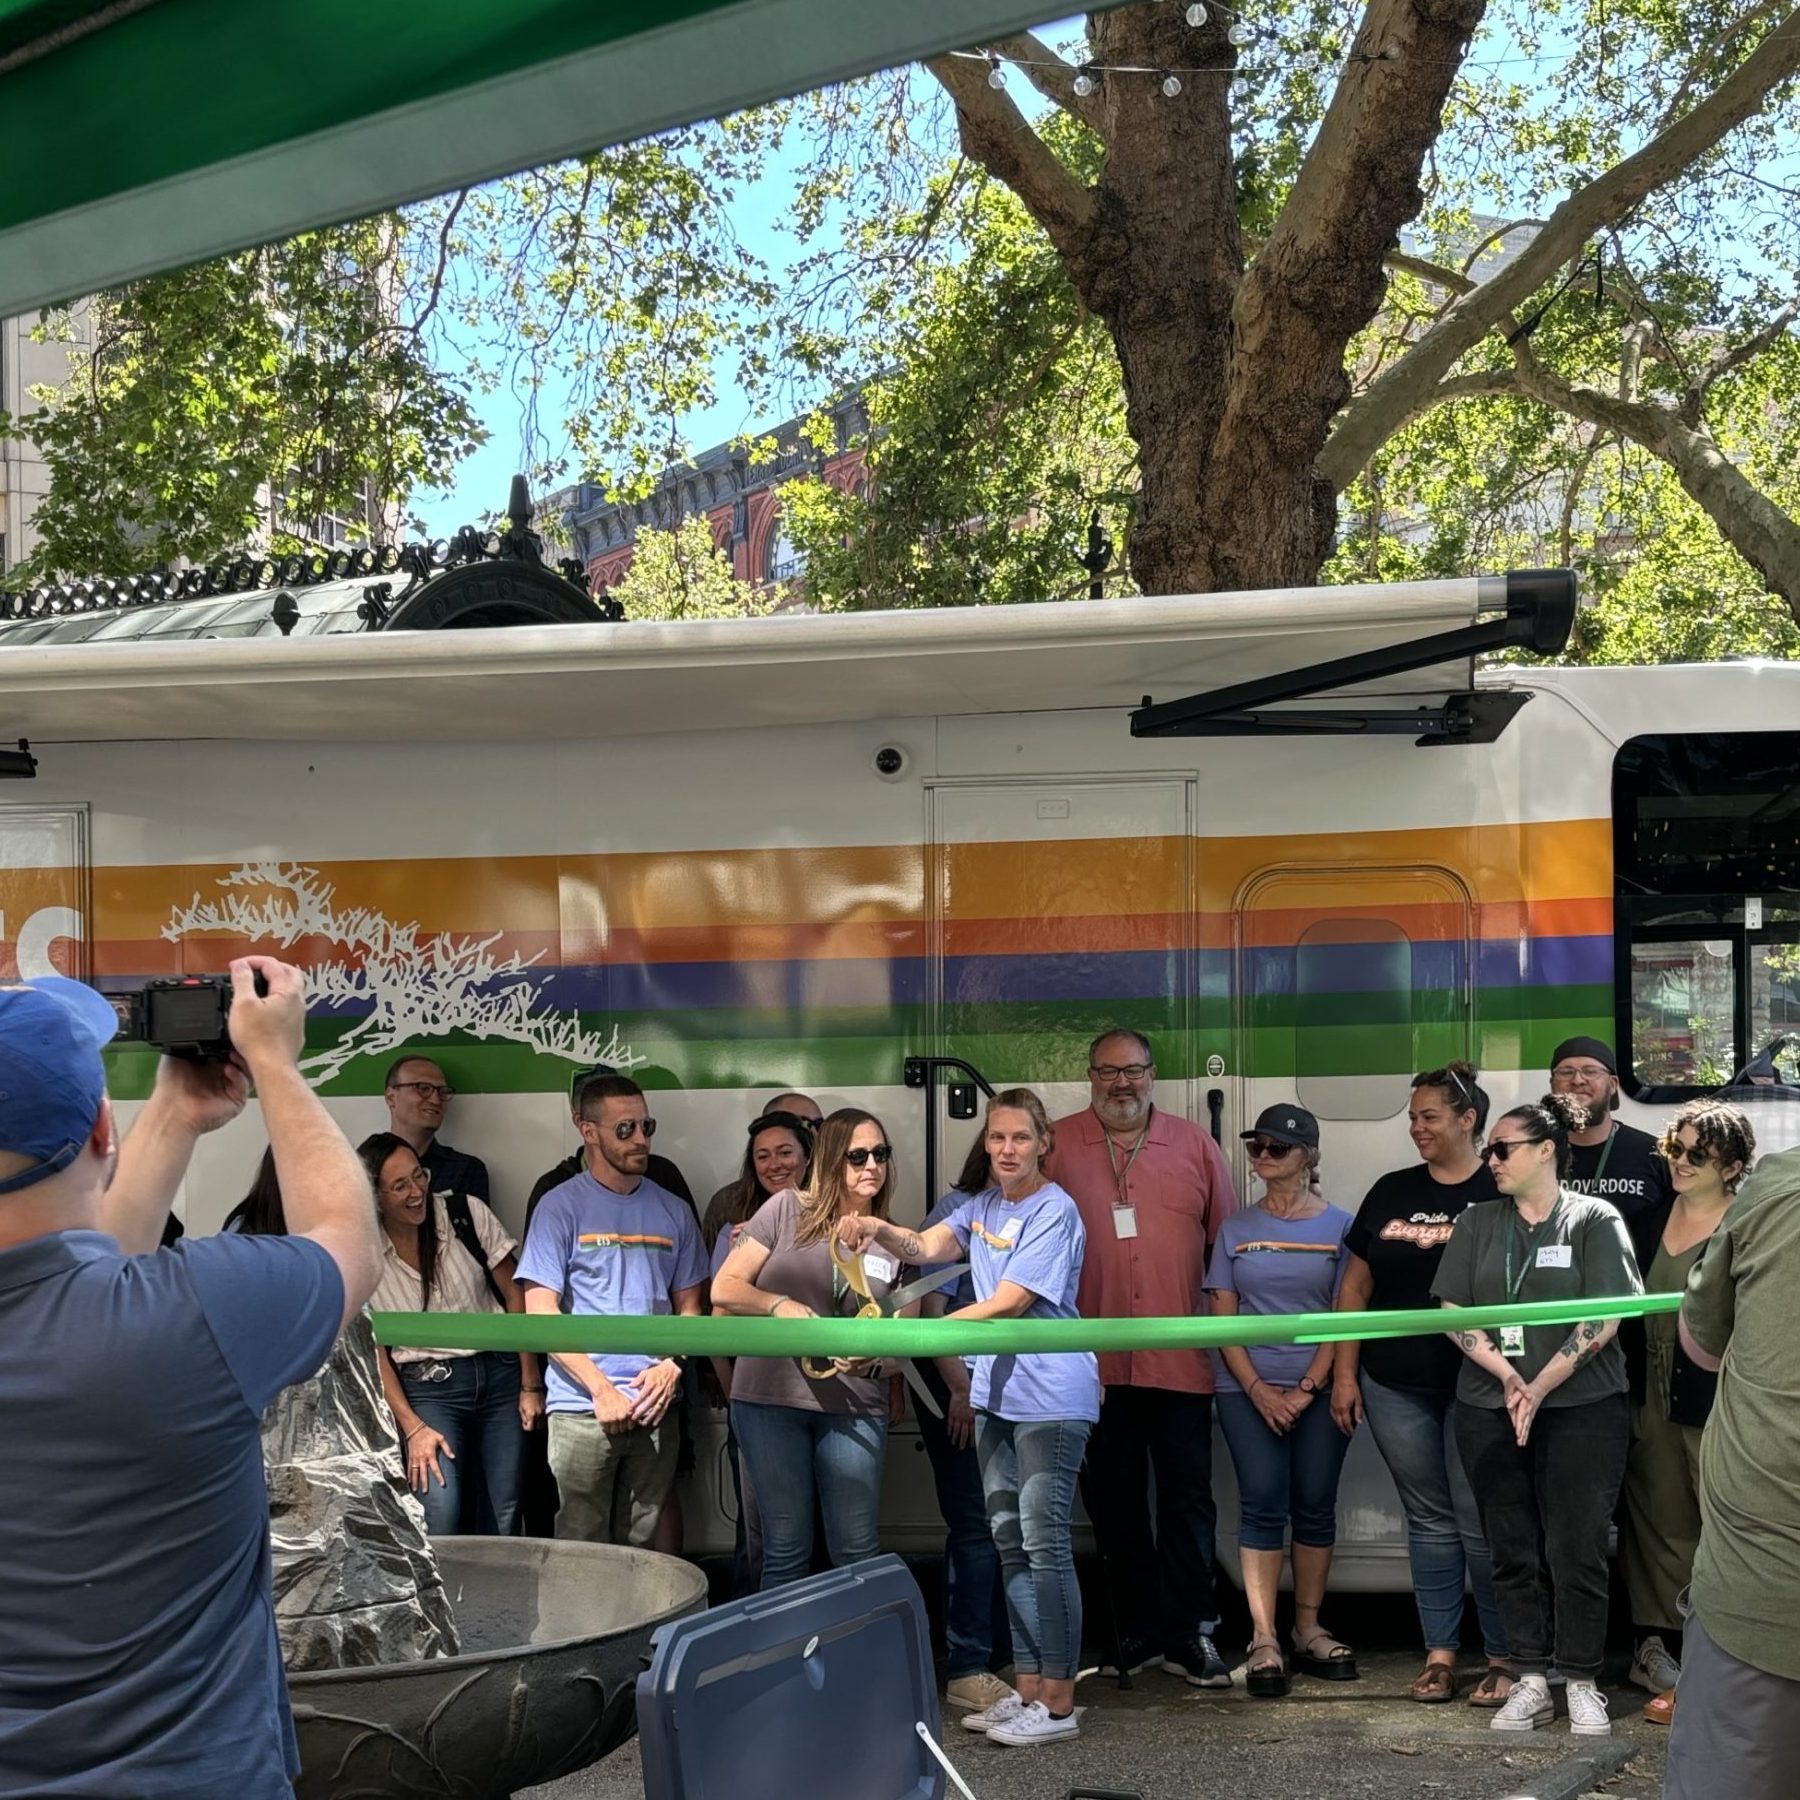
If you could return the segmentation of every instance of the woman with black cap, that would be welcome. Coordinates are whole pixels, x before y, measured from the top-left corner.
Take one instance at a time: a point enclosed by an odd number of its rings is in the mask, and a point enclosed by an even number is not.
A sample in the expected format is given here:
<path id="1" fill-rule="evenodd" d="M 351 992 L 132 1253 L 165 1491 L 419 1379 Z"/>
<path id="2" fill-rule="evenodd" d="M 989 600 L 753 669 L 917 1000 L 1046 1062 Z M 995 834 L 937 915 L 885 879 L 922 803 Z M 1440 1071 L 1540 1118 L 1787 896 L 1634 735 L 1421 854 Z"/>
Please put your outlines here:
<path id="1" fill-rule="evenodd" d="M 1667 1163 L 1659 1152 L 1656 1138 L 1615 1118 L 1621 1093 L 1614 1050 L 1601 1039 L 1583 1036 L 1567 1039 L 1555 1049 L 1550 1066 L 1551 1092 L 1569 1097 L 1586 1109 L 1587 1123 L 1570 1134 L 1571 1166 L 1564 1185 L 1572 1192 L 1607 1200 L 1631 1223 L 1637 1215 L 1668 1205 L 1673 1197 Z"/>
<path id="2" fill-rule="evenodd" d="M 1339 1682 L 1358 1678 L 1354 1653 L 1318 1623 L 1335 1543 L 1337 1490 L 1349 1439 L 1331 1417 L 1328 1396 L 1334 1346 L 1231 1347 L 1216 1353 L 1216 1413 L 1236 1470 L 1240 1496 L 1239 1551 L 1253 1631 L 1247 1657 L 1246 1687 L 1254 1697 L 1279 1697 L 1288 1691 L 1288 1667 L 1274 1626 L 1285 1541 L 1291 1533 L 1295 1615 L 1292 1662 L 1304 1673 Z M 1294 1104 L 1266 1108 L 1245 1138 L 1253 1172 L 1263 1185 L 1262 1199 L 1223 1221 L 1206 1279 L 1215 1317 L 1331 1310 L 1343 1276 L 1350 1215 L 1325 1201 L 1319 1189 L 1320 1137 L 1315 1116 Z"/>

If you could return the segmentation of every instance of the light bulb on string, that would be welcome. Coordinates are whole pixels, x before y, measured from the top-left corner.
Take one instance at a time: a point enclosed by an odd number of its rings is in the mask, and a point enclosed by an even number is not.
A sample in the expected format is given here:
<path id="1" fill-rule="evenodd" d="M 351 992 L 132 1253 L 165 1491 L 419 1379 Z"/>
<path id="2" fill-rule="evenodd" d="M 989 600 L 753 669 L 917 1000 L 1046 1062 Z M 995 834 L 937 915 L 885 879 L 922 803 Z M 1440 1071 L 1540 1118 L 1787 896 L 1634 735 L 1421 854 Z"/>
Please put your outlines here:
<path id="1" fill-rule="evenodd" d="M 1252 27 L 1242 21 L 1238 21 L 1231 25 L 1226 34 L 1228 43 L 1235 47 L 1243 47 L 1253 42 L 1256 35 Z"/>
<path id="2" fill-rule="evenodd" d="M 990 65 L 987 80 L 989 87 L 1002 90 L 1006 84 L 1004 70 L 999 58 L 990 52 L 987 59 Z"/>
<path id="3" fill-rule="evenodd" d="M 1071 84 L 1073 92 L 1079 97 L 1084 98 L 1092 97 L 1097 87 L 1094 65 L 1086 62 L 1080 67 Z"/>
<path id="4" fill-rule="evenodd" d="M 1189 27 L 1198 28 L 1205 24 L 1208 16 L 1206 6 L 1195 0 L 1194 4 L 1188 5 L 1185 10 L 1185 20 Z"/>
<path id="5" fill-rule="evenodd" d="M 1165 71 L 1162 76 L 1161 85 L 1161 91 L 1164 97 L 1173 99 L 1182 92 L 1182 83 L 1179 77 L 1174 73 Z"/>

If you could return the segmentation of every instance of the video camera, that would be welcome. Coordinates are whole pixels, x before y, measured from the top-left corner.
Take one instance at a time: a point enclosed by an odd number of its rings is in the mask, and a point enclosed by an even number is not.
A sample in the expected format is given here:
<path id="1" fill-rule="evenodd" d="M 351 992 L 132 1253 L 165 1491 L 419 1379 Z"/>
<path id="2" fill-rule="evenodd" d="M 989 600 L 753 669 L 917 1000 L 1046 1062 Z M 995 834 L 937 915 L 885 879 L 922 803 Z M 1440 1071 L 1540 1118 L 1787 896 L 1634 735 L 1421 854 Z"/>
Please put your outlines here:
<path id="1" fill-rule="evenodd" d="M 195 975 L 152 979 L 132 995 L 126 1033 L 131 1038 L 168 1055 L 197 1062 L 227 1061 L 233 1052 L 228 1032 L 228 1016 L 234 990 L 230 975 Z M 266 979 L 259 972 L 255 977 L 257 994 L 267 994 Z"/>

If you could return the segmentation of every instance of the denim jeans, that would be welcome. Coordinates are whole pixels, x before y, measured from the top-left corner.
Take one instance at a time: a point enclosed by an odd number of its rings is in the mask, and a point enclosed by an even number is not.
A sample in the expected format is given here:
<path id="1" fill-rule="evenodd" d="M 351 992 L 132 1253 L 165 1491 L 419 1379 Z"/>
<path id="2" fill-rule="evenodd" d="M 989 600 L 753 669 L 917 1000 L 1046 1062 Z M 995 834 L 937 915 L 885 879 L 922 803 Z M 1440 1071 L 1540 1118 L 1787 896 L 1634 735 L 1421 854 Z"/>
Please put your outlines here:
<path id="1" fill-rule="evenodd" d="M 946 1420 L 932 1416 L 922 1405 L 915 1408 L 920 1435 L 932 1465 L 938 1503 L 946 1528 L 944 1613 L 949 1681 L 1005 1666 L 1011 1659 L 1011 1643 L 999 1554 L 990 1531 L 979 1460 L 972 1444 L 961 1449 L 950 1442 Z M 934 1364 L 922 1359 L 914 1366 L 947 1413 L 949 1390 Z"/>
<path id="2" fill-rule="evenodd" d="M 1453 1396 L 1385 1386 L 1364 1372 L 1361 1379 L 1365 1415 L 1375 1442 L 1393 1478 L 1407 1524 L 1409 1561 L 1426 1650 L 1460 1649 L 1466 1578 L 1474 1593 L 1484 1649 L 1490 1661 L 1505 1661 L 1505 1635 L 1493 1587 L 1491 1562 L 1476 1503 L 1455 1440 Z"/>
<path id="3" fill-rule="evenodd" d="M 1521 1674 L 1545 1673 L 1552 1656 L 1570 1678 L 1597 1679 L 1604 1655 L 1609 1600 L 1608 1535 L 1624 1472 L 1629 1440 L 1629 1405 L 1620 1393 L 1592 1403 L 1539 1409 L 1522 1449 L 1506 1409 L 1455 1404 L 1456 1439 L 1479 1506 L 1492 1561 L 1494 1583 L 1513 1667 Z"/>
<path id="4" fill-rule="evenodd" d="M 810 1571 L 813 1546 L 814 1498 L 817 1494 L 831 1566 L 842 1567 L 879 1553 L 879 1507 L 887 1434 L 887 1417 L 821 1413 L 801 1408 L 733 1400 L 730 1417 L 752 1484 L 763 1530 L 762 1591 L 774 1589 L 805 1577 Z"/>
<path id="5" fill-rule="evenodd" d="M 1106 1389 L 1081 1483 L 1112 1603 L 1116 1634 L 1170 1653 L 1182 1652 L 1198 1635 L 1217 1633 L 1216 1544 L 1217 1513 L 1212 1488 L 1213 1436 L 1211 1395 L 1124 1386 Z M 1152 1470 L 1156 1497 L 1153 1532 L 1150 1496 Z"/>
<path id="6" fill-rule="evenodd" d="M 516 1353 L 483 1352 L 432 1363 L 403 1362 L 396 1365 L 408 1403 L 425 1423 L 443 1435 L 454 1455 L 438 1458 L 445 1478 L 442 1487 L 432 1475 L 421 1498 L 431 1536 L 473 1531 L 509 1536 L 516 1532 L 525 1438 L 519 1417 L 520 1369 Z M 421 1370 L 447 1367 L 446 1379 L 426 1381 Z"/>
<path id="7" fill-rule="evenodd" d="M 1243 1549 L 1281 1551 L 1291 1528 L 1292 1542 L 1305 1547 L 1330 1547 L 1335 1544 L 1338 1482 L 1349 1441 L 1331 1417 L 1328 1403 L 1323 1394 L 1306 1408 L 1290 1431 L 1280 1435 L 1270 1428 L 1246 1393 L 1227 1392 L 1216 1395 L 1216 1411 L 1238 1479 L 1240 1502 L 1239 1543 Z"/>
<path id="8" fill-rule="evenodd" d="M 726 1447 L 736 1505 L 733 1559 L 733 1592 L 735 1598 L 759 1590 L 763 1560 L 762 1528 L 753 1484 L 745 1464 L 727 1403 L 727 1432 Z"/>
<path id="9" fill-rule="evenodd" d="M 1012 1422 L 980 1410 L 976 1414 L 976 1442 L 990 1529 L 1001 1560 L 1016 1672 L 1057 1680 L 1074 1679 L 1078 1669 L 1082 1619 L 1081 1599 L 1072 1550 L 1072 1513 L 1091 1423 L 1080 1420 Z"/>

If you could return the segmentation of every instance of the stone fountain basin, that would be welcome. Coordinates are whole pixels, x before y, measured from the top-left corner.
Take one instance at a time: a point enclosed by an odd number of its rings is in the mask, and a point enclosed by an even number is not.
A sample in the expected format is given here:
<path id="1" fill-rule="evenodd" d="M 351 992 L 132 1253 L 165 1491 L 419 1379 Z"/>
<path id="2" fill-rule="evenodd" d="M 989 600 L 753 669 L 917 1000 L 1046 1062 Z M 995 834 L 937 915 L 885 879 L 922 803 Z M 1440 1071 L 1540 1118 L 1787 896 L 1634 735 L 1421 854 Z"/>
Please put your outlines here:
<path id="1" fill-rule="evenodd" d="M 536 1539 L 450 1536 L 433 1542 L 463 1651 L 453 1658 L 289 1674 L 289 1684 L 303 1767 L 294 1789 L 299 1800 L 370 1800 L 498 1800 L 589 1766 L 626 1742 L 635 1732 L 635 1684 L 658 1626 L 706 1606 L 707 1582 L 700 1570 L 679 1559 L 624 1547 Z"/>

